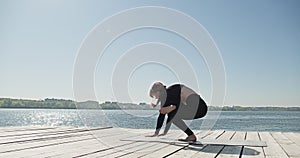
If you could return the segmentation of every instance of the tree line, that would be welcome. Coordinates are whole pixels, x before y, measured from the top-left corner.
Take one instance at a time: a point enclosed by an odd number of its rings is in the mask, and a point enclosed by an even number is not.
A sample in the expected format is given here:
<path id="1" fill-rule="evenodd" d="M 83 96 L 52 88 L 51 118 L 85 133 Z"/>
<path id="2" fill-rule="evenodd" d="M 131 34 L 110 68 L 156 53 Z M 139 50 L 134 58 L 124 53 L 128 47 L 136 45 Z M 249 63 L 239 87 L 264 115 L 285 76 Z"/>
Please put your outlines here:
<path id="1" fill-rule="evenodd" d="M 18 99 L 4 98 L 0 98 L 0 108 L 34 108 L 57 109 L 136 109 L 140 110 L 151 109 L 150 105 L 144 104 L 146 103 L 140 104 L 128 104 L 113 102 L 105 102 L 100 104 L 96 101 L 76 102 L 72 100 L 58 99 L 51 98 L 47 98 L 43 100 L 38 100 Z M 210 106 L 208 107 L 210 111 L 300 111 L 300 107 L 282 107 L 284 106 L 278 107 L 268 106 L 260 107 L 246 106 L 248 107 L 240 106 Z"/>
<path id="2" fill-rule="evenodd" d="M 59 99 L 51 98 L 47 98 L 43 100 L 37 100 L 21 99 L 1 98 L 0 99 L 0 108 L 35 108 L 54 109 L 100 109 L 98 108 L 105 109 L 122 109 L 115 102 L 111 103 L 105 103 L 99 104 L 99 103 L 95 101 L 77 102 L 76 102 L 72 100 Z"/>

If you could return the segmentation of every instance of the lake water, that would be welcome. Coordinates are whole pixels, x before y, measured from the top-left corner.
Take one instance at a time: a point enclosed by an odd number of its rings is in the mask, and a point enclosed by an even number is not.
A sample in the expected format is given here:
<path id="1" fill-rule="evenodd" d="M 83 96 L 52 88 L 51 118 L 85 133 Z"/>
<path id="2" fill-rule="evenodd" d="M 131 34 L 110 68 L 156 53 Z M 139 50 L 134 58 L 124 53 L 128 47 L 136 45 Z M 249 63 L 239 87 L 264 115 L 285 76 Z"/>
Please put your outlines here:
<path id="1" fill-rule="evenodd" d="M 73 109 L 75 110 L 55 109 L 0 109 L 0 126 L 75 126 L 84 126 L 101 127 L 108 126 L 130 128 L 137 128 L 154 129 L 156 124 L 156 119 L 158 115 L 158 110 L 81 110 Z M 300 132 L 300 111 L 221 111 L 223 112 L 210 111 L 206 117 L 192 121 L 186 121 L 191 129 L 203 129 L 207 128 L 228 130 L 251 131 L 271 131 L 294 132 Z M 177 129 L 173 124 L 171 128 Z"/>

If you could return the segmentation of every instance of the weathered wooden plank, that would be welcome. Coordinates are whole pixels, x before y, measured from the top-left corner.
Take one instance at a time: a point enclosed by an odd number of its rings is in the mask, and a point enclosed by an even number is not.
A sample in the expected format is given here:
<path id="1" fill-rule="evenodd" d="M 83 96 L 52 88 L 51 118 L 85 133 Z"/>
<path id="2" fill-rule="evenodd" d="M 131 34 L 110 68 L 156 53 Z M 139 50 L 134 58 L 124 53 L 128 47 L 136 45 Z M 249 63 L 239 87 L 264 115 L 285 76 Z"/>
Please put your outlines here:
<path id="1" fill-rule="evenodd" d="M 96 153 L 92 155 L 87 156 L 89 157 L 105 157 L 103 156 L 110 157 L 116 157 L 121 156 L 123 157 L 127 155 L 131 155 L 131 158 L 134 153 L 136 155 L 132 157 L 136 157 L 139 155 L 145 153 L 143 152 L 148 152 L 152 150 L 148 149 L 153 146 L 155 146 L 160 144 L 162 143 L 156 142 L 148 142 L 147 139 L 152 139 L 148 137 L 145 137 L 146 133 L 138 136 L 144 138 L 145 142 L 136 142 L 135 144 L 131 144 L 135 147 L 133 147 L 128 148 L 128 146 L 121 147 L 123 148 L 126 148 L 126 150 L 120 150 L 121 148 L 119 147 L 115 147 L 114 150 L 111 150 L 99 153 Z M 177 130 L 175 131 L 170 131 L 168 135 L 165 137 L 173 138 L 171 137 L 176 137 L 181 132 Z M 120 141 L 123 142 L 127 142 L 125 141 Z M 126 141 L 129 142 L 133 142 L 131 141 Z M 136 143 L 139 143 L 137 146 Z"/>
<path id="2" fill-rule="evenodd" d="M 6 144 L 1 145 L 0 152 L 1 153 L 11 152 L 33 148 L 39 148 L 45 146 L 49 146 L 63 143 L 67 143 L 71 141 L 81 141 L 81 139 L 89 138 L 90 139 L 94 137 L 91 135 L 75 135 L 77 136 L 72 135 L 74 136 L 62 137 L 58 138 L 46 139 L 38 141 L 29 141 L 20 143 Z"/>
<path id="3" fill-rule="evenodd" d="M 300 137 L 300 132 L 294 132 L 292 133 L 298 137 Z"/>
<path id="4" fill-rule="evenodd" d="M 20 130 L 16 130 L 10 129 L 7 133 L 6 131 L 2 131 L 0 134 L 0 137 L 15 136 L 22 135 L 31 134 L 44 133 L 42 132 L 55 131 L 63 128 L 53 127 L 49 128 L 43 127 L 45 128 L 30 129 L 28 130 L 24 129 Z"/>
<path id="5" fill-rule="evenodd" d="M 153 142 L 149 143 L 148 145 L 146 145 L 144 149 L 138 150 L 133 153 L 127 154 L 122 157 L 141 157 L 146 155 L 151 154 L 151 153 L 161 149 L 162 148 L 164 148 L 170 145 L 170 143 L 164 142 L 166 143 Z M 174 143 L 174 144 L 171 145 L 178 145 Z"/>
<path id="6" fill-rule="evenodd" d="M 169 156 L 169 157 L 173 158 L 190 157 L 197 154 L 200 151 L 206 146 L 208 145 L 200 146 L 188 145 L 190 146 L 188 146 L 181 150 Z M 203 139 L 215 139 L 217 138 L 225 132 L 226 131 L 219 130 L 217 131 L 210 131 L 212 132 L 208 135 L 203 137 L 205 138 Z"/>
<path id="7" fill-rule="evenodd" d="M 300 157 L 300 147 L 280 132 L 272 132 L 271 134 L 273 137 L 279 144 L 284 150 L 290 158 L 291 157 Z"/>
<path id="8" fill-rule="evenodd" d="M 213 145 L 218 145 L 235 146 L 246 146 L 259 147 L 263 147 L 267 146 L 265 141 L 261 141 L 247 140 L 224 140 L 208 139 L 199 139 L 199 140 L 193 143 L 192 144 L 194 145 L 208 145 L 206 144 Z M 178 142 L 189 144 L 191 143 L 180 141 Z"/>
<path id="9" fill-rule="evenodd" d="M 115 129 L 117 130 L 122 134 L 118 136 L 113 138 L 104 137 L 100 139 L 99 139 L 101 144 L 102 142 L 102 147 L 98 145 L 95 149 L 95 146 L 97 145 L 90 147 L 82 147 L 77 150 L 76 154 L 73 153 L 75 152 L 65 152 L 60 154 L 62 155 L 55 155 L 55 157 L 77 157 L 75 156 L 82 157 L 95 157 L 100 153 L 111 153 L 114 149 L 127 146 L 127 145 L 134 144 L 134 142 L 128 142 L 120 141 L 120 139 L 129 137 L 133 137 L 137 135 L 139 135 L 150 134 L 144 132 L 148 132 L 143 129 L 139 129 L 135 131 L 133 131 L 130 129 Z M 98 133 L 100 137 L 103 134 L 99 133 Z M 96 132 L 95 136 L 98 137 Z M 104 147 L 103 145 L 104 143 Z"/>
<path id="10" fill-rule="evenodd" d="M 175 144 L 169 145 L 169 144 L 163 147 L 163 148 L 152 152 L 152 153 L 145 156 L 141 156 L 144 157 L 163 157 L 172 153 L 187 146 L 186 144 Z"/>
<path id="11" fill-rule="evenodd" d="M 120 148 L 116 148 L 118 149 L 117 152 L 111 153 L 106 155 L 100 156 L 103 157 L 120 157 L 130 154 L 137 152 L 140 150 L 144 149 L 148 146 L 150 145 L 143 142 L 136 142 L 134 143 L 129 145 L 123 146 Z"/>
<path id="12" fill-rule="evenodd" d="M 53 155 L 50 156 L 52 157 L 74 157 L 78 156 L 83 157 L 88 156 L 86 157 L 91 157 L 93 154 L 108 151 L 109 149 L 109 151 L 117 147 L 126 146 L 127 144 L 131 144 L 133 142 L 120 142 L 119 140 L 123 138 L 131 137 L 137 135 L 139 135 L 140 132 L 127 132 L 126 129 L 115 129 L 119 134 L 112 137 L 111 136 L 107 137 L 103 137 L 103 135 L 104 134 L 99 132 L 92 134 L 96 137 L 98 137 L 97 143 L 86 145 L 80 147 L 76 147 L 76 152 L 72 151 L 72 149 L 67 151 L 61 152 L 57 154 Z M 99 138 L 99 137 L 101 137 L 103 138 Z"/>
<path id="13" fill-rule="evenodd" d="M 92 139 L 95 137 L 89 133 L 89 131 L 84 132 L 86 133 L 80 134 L 70 134 L 62 136 L 53 136 L 37 140 L 33 139 L 29 139 L 25 141 L 21 142 L 5 144 L 2 144 L 0 149 L 0 153 L 10 152 L 23 150 L 35 148 L 39 148 L 45 146 L 57 145 L 59 144 L 68 143 L 74 141 L 81 141 L 87 139 Z M 103 129 L 103 131 L 110 130 L 106 132 L 111 132 L 111 130 L 109 129 Z"/>
<path id="14" fill-rule="evenodd" d="M 206 145 L 200 146 L 177 143 L 178 134 L 184 137 L 185 134 L 180 130 L 170 131 L 171 133 L 163 137 L 170 141 L 174 139 L 174 143 L 149 142 L 148 139 L 144 142 L 138 142 L 120 141 L 126 138 L 135 138 L 142 135 L 147 135 L 153 133 L 153 129 L 129 129 L 115 128 L 103 130 L 95 130 L 89 131 L 89 129 L 69 127 L 57 127 L 53 128 L 41 127 L 16 127 L 8 127 L 6 128 L 0 127 L 0 157 L 26 157 L 30 158 L 49 157 L 130 157 L 162 157 L 166 156 L 171 157 L 203 157 L 207 158 L 214 157 L 238 157 L 241 152 L 243 158 L 257 158 L 261 157 L 272 158 L 293 158 L 300 157 L 300 145 L 299 147 L 300 134 L 289 132 L 285 133 L 279 132 L 248 132 L 244 135 L 245 132 L 224 131 L 210 131 L 209 135 L 205 135 L 204 130 L 197 134 L 198 138 L 205 137 L 206 139 L 229 140 L 229 139 L 236 140 L 261 140 L 267 142 L 268 147 L 248 147 L 216 145 Z"/>
<path id="15" fill-rule="evenodd" d="M 58 127 L 33 127 L 29 126 L 27 130 L 26 127 L 20 128 L 22 129 L 16 128 L 16 130 L 13 129 L 15 128 L 8 127 L 7 131 L 5 130 L 4 129 L 1 133 L 0 131 L 0 139 L 5 138 L 19 136 L 21 136 L 19 137 L 25 136 L 23 137 L 37 134 L 50 133 L 54 133 L 59 131 L 61 132 L 73 130 L 75 131 L 78 130 L 87 129 L 84 127 L 75 127 L 69 126 L 71 127 L 66 126 Z"/>
<path id="16" fill-rule="evenodd" d="M 69 149 L 73 150 L 73 154 L 73 155 L 80 151 L 76 150 L 75 153 L 73 149 L 77 149 L 73 147 L 74 143 L 75 144 L 83 146 L 90 145 L 85 143 L 94 140 L 93 142 L 97 144 L 100 144 L 99 140 L 95 139 L 95 136 L 91 135 L 89 135 L 81 137 L 75 137 L 58 140 L 52 140 L 41 142 L 36 142 L 28 144 L 20 144 L 19 149 L 21 149 L 22 150 L 17 150 L 13 152 L 8 152 L 0 154 L 3 155 L 9 156 L 16 155 L 22 155 L 22 156 L 26 155 L 32 157 L 33 155 L 32 153 L 36 153 L 34 155 L 52 155 L 67 154 Z M 103 130 L 102 137 L 104 137 L 107 139 L 116 135 L 120 132 L 113 129 L 108 129 L 107 131 Z M 102 142 L 102 146 L 107 146 L 103 144 Z M 37 156 L 40 157 L 42 156 Z"/>
<path id="17" fill-rule="evenodd" d="M 119 156 L 122 157 L 128 158 L 135 157 L 140 157 L 147 154 L 152 153 L 152 152 L 157 150 L 158 149 L 157 147 L 161 144 L 169 145 L 169 144 L 174 142 L 173 146 L 174 145 L 176 145 L 176 143 L 174 141 L 179 138 L 179 136 L 183 135 L 183 132 L 179 130 L 174 131 L 168 132 L 170 133 L 162 138 L 165 138 L 171 140 L 173 140 L 173 142 L 171 141 L 168 143 L 158 143 L 160 142 L 154 143 L 149 142 L 151 143 L 146 142 L 144 146 L 143 147 L 138 149 L 133 152 L 127 153 Z"/>
<path id="18" fill-rule="evenodd" d="M 106 142 L 104 142 L 103 137 L 109 138 L 114 140 L 124 136 L 127 133 L 120 133 L 120 131 L 116 129 L 115 129 L 110 130 L 105 132 L 102 132 L 101 135 L 93 135 L 94 139 L 86 140 L 82 142 L 74 142 L 61 144 L 54 146 L 48 146 L 50 147 L 35 149 L 37 150 L 33 152 L 36 154 L 28 154 L 29 157 L 71 157 L 75 156 L 86 153 L 84 151 L 98 150 L 100 148 L 104 148 L 104 146 L 108 148 L 112 146 Z M 113 143 L 113 141 L 110 142 Z M 65 150 L 60 150 L 63 149 Z"/>
<path id="19" fill-rule="evenodd" d="M 241 154 L 242 150 L 243 147 L 241 146 L 229 146 L 225 145 L 225 146 L 222 150 L 217 157 L 220 158 L 239 158 Z M 246 132 L 241 132 L 237 131 L 231 139 L 232 140 L 244 140 L 245 138 L 245 136 Z"/>
<path id="20" fill-rule="evenodd" d="M 286 137 L 299 146 L 300 146 L 300 134 L 298 135 L 295 133 L 290 132 L 286 132 L 284 133 L 283 133 Z"/>
<path id="21" fill-rule="evenodd" d="M 72 157 L 70 153 L 77 154 L 80 149 L 86 147 L 95 148 L 100 144 L 96 144 L 100 142 L 97 139 L 93 138 L 91 139 L 89 139 L 81 141 L 66 143 L 61 144 L 57 145 L 49 146 L 38 148 L 31 149 L 25 150 L 21 152 L 23 158 L 32 158 L 49 157 L 53 157 L 58 156 L 65 155 L 65 157 Z"/>
<path id="22" fill-rule="evenodd" d="M 53 135 L 57 136 L 60 135 L 76 133 L 87 132 L 96 130 L 100 129 L 104 129 L 102 128 L 96 128 L 86 129 L 88 128 L 71 129 L 67 128 L 69 129 L 57 130 L 55 130 L 43 132 L 37 133 L 26 133 L 22 135 L 23 134 L 14 135 L 10 135 L 2 136 L 2 138 L 0 138 L 0 144 L 7 144 L 7 142 L 9 142 L 20 141 L 25 140 L 29 138 L 36 138 L 45 136 L 49 136 Z"/>
<path id="23" fill-rule="evenodd" d="M 140 129 L 126 128 L 117 128 L 119 129 L 127 132 L 128 133 L 132 133 L 145 134 L 149 135 L 154 133 L 154 129 Z"/>
<path id="24" fill-rule="evenodd" d="M 55 129 L 59 127 L 52 127 L 36 126 L 12 126 L 10 127 L 1 127 L 0 129 L 0 133 L 6 133 L 20 131 L 24 131 L 22 132 L 29 131 L 39 131 L 51 129 Z"/>
<path id="25" fill-rule="evenodd" d="M 124 136 L 124 133 L 117 136 L 117 135 L 111 137 L 101 138 L 102 139 L 111 139 L 110 142 L 110 144 L 106 143 L 103 142 L 108 140 L 102 140 L 100 141 L 96 139 L 85 141 L 82 143 L 63 144 L 63 146 L 55 146 L 45 149 L 46 152 L 41 153 L 34 156 L 29 156 L 30 158 L 35 157 L 78 157 L 76 156 L 84 157 L 85 154 L 87 157 L 91 157 L 92 156 L 88 156 L 92 153 L 104 152 L 108 150 L 112 150 L 114 147 L 115 139 L 116 140 L 120 139 L 119 138 Z M 125 145 L 127 144 L 119 144 L 116 146 L 120 146 Z M 49 148 L 51 152 L 47 151 Z M 60 150 L 62 148 L 65 150 Z"/>
<path id="26" fill-rule="evenodd" d="M 27 155 L 28 153 L 32 153 L 33 150 L 39 151 L 40 150 L 46 149 L 52 146 L 56 146 L 57 145 L 71 143 L 81 141 L 83 143 L 88 140 L 93 139 L 95 139 L 91 136 L 86 136 L 86 137 L 78 139 L 74 139 L 65 141 L 52 141 L 46 142 L 48 143 L 42 142 L 36 143 L 29 147 L 26 147 L 28 146 L 21 144 L 23 145 L 17 146 L 19 147 L 11 150 L 7 149 L 4 149 L 8 151 L 6 152 L 2 152 L 0 155 L 4 157 L 17 157 L 22 156 L 23 158 L 23 155 Z M 58 150 L 63 150 L 61 149 L 60 149 Z"/>
<path id="27" fill-rule="evenodd" d="M 83 135 L 90 134 L 88 133 L 92 130 L 100 130 L 109 129 L 107 128 L 96 128 L 92 129 L 79 131 L 82 133 L 74 132 L 76 133 L 67 133 L 62 134 L 55 136 L 57 135 L 41 135 L 35 136 L 28 138 L 24 138 L 18 139 L 20 138 L 12 139 L 5 139 L 0 142 L 0 145 L 6 144 L 10 144 L 19 143 L 27 142 L 42 141 L 52 139 L 58 139 L 68 137 Z"/>
<path id="28" fill-rule="evenodd" d="M 246 145 L 243 149 L 242 157 L 245 158 L 262 158 L 266 157 L 264 155 L 263 148 L 261 147 L 246 147 Z M 259 132 L 247 132 L 246 136 L 246 140 L 258 140 L 256 141 L 260 140 L 258 133 Z"/>
<path id="29" fill-rule="evenodd" d="M 271 135 L 269 132 L 259 132 L 259 135 L 261 139 L 262 140 L 266 141 L 268 146 L 267 147 L 263 147 L 264 153 L 264 154 L 266 157 L 267 158 L 288 158 L 288 156 L 282 148 L 275 140 Z"/>
<path id="30" fill-rule="evenodd" d="M 140 145 L 140 143 L 138 142 L 134 143 L 130 142 L 132 143 L 125 143 L 121 145 L 115 146 L 121 148 L 118 150 L 114 149 L 114 147 L 108 148 L 104 148 L 100 146 L 97 147 L 104 150 L 100 151 L 102 152 L 96 152 L 99 153 L 104 154 L 103 156 L 99 156 L 96 154 L 89 154 L 85 156 L 83 156 L 77 155 L 78 151 L 76 154 L 72 153 L 64 153 L 60 155 L 50 156 L 53 157 L 62 157 L 60 158 L 69 157 L 78 157 L 76 156 L 82 157 L 86 157 L 90 158 L 97 157 L 106 157 L 105 153 L 109 152 L 109 155 L 113 155 L 107 157 L 115 157 L 119 155 L 123 151 L 125 152 L 131 150 L 131 147 L 133 147 L 133 148 Z M 87 149 L 81 148 L 79 151 L 79 153 L 85 153 L 90 151 L 92 150 L 85 148 Z M 96 149 L 95 147 L 94 149 Z"/>
<path id="31" fill-rule="evenodd" d="M 203 148 L 203 149 L 197 153 L 191 156 L 194 158 L 204 158 L 202 157 L 209 158 L 215 158 L 220 151 L 224 148 L 224 145 L 208 145 L 204 147 Z M 225 131 L 223 134 L 216 138 L 219 140 L 230 140 L 235 133 L 235 131 Z"/>
<path id="32" fill-rule="evenodd" d="M 149 152 L 141 156 L 142 157 L 166 157 L 173 154 L 174 153 L 188 146 L 188 144 L 182 143 L 184 144 L 179 143 L 171 144 L 164 144 L 162 143 L 158 145 L 157 144 L 158 148 L 154 149 L 153 152 L 149 153 Z M 199 136 L 205 136 L 205 134 L 203 134 L 208 132 L 206 131 L 199 131 L 197 134 L 195 130 L 196 135 Z M 185 133 L 181 132 L 183 133 L 179 136 L 182 137 L 186 137 Z M 178 136 L 175 140 L 179 138 Z"/>

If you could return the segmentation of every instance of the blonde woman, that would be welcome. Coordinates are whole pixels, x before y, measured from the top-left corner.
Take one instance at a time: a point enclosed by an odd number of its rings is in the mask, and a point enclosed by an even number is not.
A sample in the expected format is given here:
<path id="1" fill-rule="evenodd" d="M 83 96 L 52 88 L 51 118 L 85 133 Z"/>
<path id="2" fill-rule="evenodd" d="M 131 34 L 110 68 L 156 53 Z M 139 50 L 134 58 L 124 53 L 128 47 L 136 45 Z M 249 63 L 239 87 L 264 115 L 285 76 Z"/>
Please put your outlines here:
<path id="1" fill-rule="evenodd" d="M 176 125 L 176 126 L 187 134 L 187 138 L 180 140 L 187 141 L 196 141 L 197 139 L 191 129 L 187 127 L 187 126 L 183 120 L 189 120 L 201 118 L 205 116 L 207 112 L 207 106 L 203 99 L 194 91 L 190 88 L 182 84 L 177 84 L 171 85 L 167 89 L 165 85 L 160 82 L 155 82 L 152 86 L 149 93 L 150 97 L 158 99 L 156 103 L 150 103 L 153 107 L 157 106 L 160 102 L 161 106 L 159 111 L 160 113 L 158 117 L 157 122 L 155 133 L 149 137 L 166 135 L 172 123 Z M 164 132 L 160 135 L 159 132 L 163 124 L 166 113 L 168 115 L 167 122 Z"/>

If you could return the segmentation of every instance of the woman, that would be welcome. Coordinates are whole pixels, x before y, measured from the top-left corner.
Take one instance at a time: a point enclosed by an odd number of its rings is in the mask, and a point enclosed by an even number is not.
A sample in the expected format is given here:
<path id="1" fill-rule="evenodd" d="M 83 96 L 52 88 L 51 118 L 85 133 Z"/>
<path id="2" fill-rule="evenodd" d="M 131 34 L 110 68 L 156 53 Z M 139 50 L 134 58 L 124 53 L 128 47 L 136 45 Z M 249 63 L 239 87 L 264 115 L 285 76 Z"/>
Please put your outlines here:
<path id="1" fill-rule="evenodd" d="M 157 104 L 152 103 L 150 104 L 154 107 L 161 103 L 161 108 L 159 111 L 160 113 L 157 120 L 156 130 L 153 136 L 161 136 L 167 134 L 172 122 L 176 126 L 187 134 L 187 138 L 182 140 L 187 141 L 196 141 L 197 139 L 193 132 L 189 129 L 183 120 L 190 120 L 204 117 L 207 112 L 207 105 L 200 96 L 191 89 L 184 85 L 180 84 L 175 84 L 167 88 L 160 82 L 155 82 L 152 86 L 149 95 L 159 100 L 155 103 Z M 166 113 L 168 115 L 167 122 L 165 129 L 163 133 L 159 135 L 159 132 L 163 124 Z"/>

